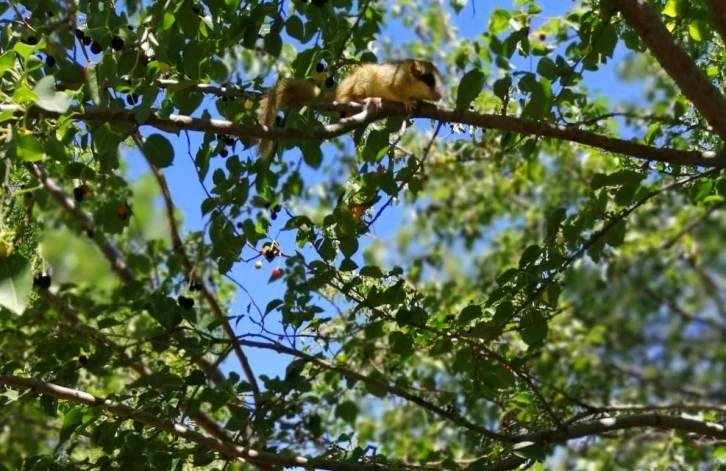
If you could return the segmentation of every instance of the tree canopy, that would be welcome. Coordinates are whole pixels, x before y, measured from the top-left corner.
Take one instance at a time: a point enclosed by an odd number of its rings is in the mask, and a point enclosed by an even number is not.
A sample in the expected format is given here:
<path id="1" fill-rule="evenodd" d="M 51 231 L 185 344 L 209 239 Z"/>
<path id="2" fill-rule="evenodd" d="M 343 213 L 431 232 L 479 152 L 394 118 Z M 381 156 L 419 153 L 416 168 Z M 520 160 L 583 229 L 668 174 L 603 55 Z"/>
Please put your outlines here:
<path id="1" fill-rule="evenodd" d="M 304 0 L 0 0 L 0 169 L 2 173 L 0 247 L 0 470 L 222 470 L 304 468 L 336 471 L 562 469 L 715 469 L 726 464 L 726 353 L 725 150 L 726 9 L 720 0 L 446 1 Z M 438 103 L 419 102 L 410 114 L 400 103 L 385 101 L 379 109 L 316 100 L 282 109 L 272 128 L 254 119 L 260 98 L 277 79 L 294 77 L 333 87 L 358 64 L 405 58 L 433 61 L 444 76 L 445 97 Z M 255 147 L 261 137 L 275 142 L 275 154 L 260 160 Z"/>

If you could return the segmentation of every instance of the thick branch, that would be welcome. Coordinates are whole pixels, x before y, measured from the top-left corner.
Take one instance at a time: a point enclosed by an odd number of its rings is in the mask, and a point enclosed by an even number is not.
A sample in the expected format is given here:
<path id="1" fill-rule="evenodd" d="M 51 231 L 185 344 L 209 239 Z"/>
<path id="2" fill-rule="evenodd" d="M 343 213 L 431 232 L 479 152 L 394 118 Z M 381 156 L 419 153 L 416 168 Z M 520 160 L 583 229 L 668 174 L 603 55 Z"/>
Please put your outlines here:
<path id="1" fill-rule="evenodd" d="M 662 430 L 675 430 L 693 433 L 713 438 L 726 439 L 726 427 L 715 423 L 668 415 L 649 413 L 605 418 L 583 422 L 559 428 L 561 429 L 538 432 L 517 436 L 517 441 L 523 442 L 530 441 L 537 443 L 543 443 L 562 442 L 583 437 L 597 435 L 622 430 L 640 428 L 652 428 Z"/>
<path id="2" fill-rule="evenodd" d="M 709 12 L 709 16 L 715 29 L 721 37 L 724 44 L 726 44 L 726 8 L 722 0 L 704 0 Z"/>
<path id="3" fill-rule="evenodd" d="M 43 166 L 35 163 L 25 164 L 30 173 L 37 177 L 51 196 L 68 213 L 78 222 L 92 230 L 95 226 L 92 217 L 80 209 L 74 200 L 70 198 L 56 182 L 48 176 Z M 111 264 L 112 268 L 123 281 L 128 283 L 135 280 L 135 276 L 126 264 L 121 254 L 110 241 L 102 237 L 100 232 L 96 231 L 93 238 Z M 203 356 L 199 355 L 191 359 L 207 376 L 218 387 L 225 384 L 226 378 L 215 365 Z M 243 407 L 237 404 L 231 403 L 226 405 L 232 414 L 241 414 Z M 173 334 L 183 345 L 185 338 L 183 332 L 177 331 Z"/>
<path id="4" fill-rule="evenodd" d="M 241 345 L 280 352 L 303 359 L 323 369 L 338 372 L 344 376 L 360 381 L 365 384 L 372 385 L 384 389 L 389 393 L 415 404 L 439 416 L 450 420 L 454 423 L 489 438 L 507 442 L 515 441 L 512 436 L 493 432 L 480 425 L 475 424 L 424 399 L 409 392 L 402 388 L 367 376 L 347 368 L 334 364 L 323 359 L 284 345 L 278 342 L 268 343 L 249 340 L 240 340 Z"/>
<path id="5" fill-rule="evenodd" d="M 726 122 L 723 118 L 723 114 L 726 107 L 726 99 L 706 76 L 682 47 L 675 42 L 672 36 L 649 5 L 644 0 L 616 0 L 615 4 L 628 24 L 634 29 L 666 72 L 676 83 L 684 94 L 693 104 L 722 139 L 726 140 Z M 712 0 L 716 9 L 723 9 L 723 2 L 719 0 Z"/>
<path id="6" fill-rule="evenodd" d="M 152 370 L 147 367 L 141 360 L 134 360 L 125 352 L 124 348 L 115 343 L 103 333 L 91 327 L 83 325 L 76 312 L 64 305 L 62 301 L 49 291 L 42 291 L 41 296 L 46 304 L 54 308 L 58 313 L 71 328 L 76 329 L 80 332 L 88 335 L 92 342 L 99 348 L 107 348 L 115 351 L 121 360 L 129 364 L 132 369 L 141 377 L 152 375 Z M 229 440 L 230 438 L 226 431 L 216 422 L 209 418 L 206 414 L 198 410 L 192 414 L 193 420 L 206 432 L 210 435 L 221 440 Z"/>
<path id="7" fill-rule="evenodd" d="M 265 464 L 286 467 L 305 467 L 317 469 L 336 471 L 352 471 L 375 470 L 392 471 L 396 469 L 373 464 L 362 464 L 333 460 L 309 458 L 301 456 L 285 456 L 267 452 L 258 451 L 202 435 L 184 426 L 172 423 L 149 413 L 137 410 L 129 406 L 94 396 L 83 391 L 68 388 L 34 379 L 7 375 L 0 375 L 0 385 L 5 385 L 18 390 L 25 390 L 29 389 L 37 393 L 54 397 L 63 400 L 106 410 L 110 413 L 118 417 L 131 420 L 151 427 L 158 431 L 162 431 L 208 448 L 228 457 L 242 460 L 257 464 Z"/>
<path id="8" fill-rule="evenodd" d="M 100 231 L 95 231 L 95 224 L 91 216 L 82 211 L 78 206 L 63 190 L 57 183 L 48 176 L 46 170 L 41 165 L 34 163 L 27 163 L 26 167 L 30 173 L 34 175 L 41 183 L 53 199 L 57 201 L 59 205 L 75 219 L 89 230 L 94 230 L 94 235 L 93 239 L 111 264 L 114 270 L 124 282 L 129 282 L 134 279 L 134 275 L 125 263 L 121 254 L 103 235 Z"/>
<path id="9" fill-rule="evenodd" d="M 656 147 L 606 136 L 592 132 L 543 122 L 535 122 L 513 117 L 437 108 L 430 104 L 420 104 L 413 114 L 413 118 L 428 118 L 443 122 L 454 122 L 485 128 L 569 141 L 606 151 L 639 159 L 656 161 L 674 165 L 690 165 L 711 168 L 726 168 L 726 152 L 690 151 Z M 243 138 L 281 140 L 327 140 L 366 126 L 375 121 L 391 116 L 407 117 L 401 105 L 385 102 L 379 111 L 357 114 L 334 123 L 309 130 L 290 130 L 252 125 L 237 124 L 226 120 L 193 118 L 188 116 L 172 114 L 165 118 L 154 111 L 142 125 L 150 126 L 171 132 L 186 130 L 224 134 Z M 134 115 L 123 109 L 111 109 L 89 106 L 82 108 L 72 108 L 70 118 L 79 121 L 138 124 Z M 31 107 L 27 112 L 32 115 L 59 118 L 62 114 Z M 13 111 L 17 117 L 23 116 L 27 111 L 16 105 L 0 105 L 0 111 Z M 317 109 L 359 110 L 361 108 L 342 105 L 321 105 Z"/>

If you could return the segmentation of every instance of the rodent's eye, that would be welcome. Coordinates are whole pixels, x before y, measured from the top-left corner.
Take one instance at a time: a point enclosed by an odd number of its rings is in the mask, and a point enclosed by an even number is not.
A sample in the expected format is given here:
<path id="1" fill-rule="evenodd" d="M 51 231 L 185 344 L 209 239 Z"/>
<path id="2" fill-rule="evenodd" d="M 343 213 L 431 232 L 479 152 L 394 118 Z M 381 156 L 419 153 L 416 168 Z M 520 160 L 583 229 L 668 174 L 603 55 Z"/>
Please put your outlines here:
<path id="1" fill-rule="evenodd" d="M 426 84 L 429 88 L 434 89 L 436 86 L 436 80 L 433 74 L 434 73 L 428 73 L 424 74 L 419 77 L 419 80 Z"/>

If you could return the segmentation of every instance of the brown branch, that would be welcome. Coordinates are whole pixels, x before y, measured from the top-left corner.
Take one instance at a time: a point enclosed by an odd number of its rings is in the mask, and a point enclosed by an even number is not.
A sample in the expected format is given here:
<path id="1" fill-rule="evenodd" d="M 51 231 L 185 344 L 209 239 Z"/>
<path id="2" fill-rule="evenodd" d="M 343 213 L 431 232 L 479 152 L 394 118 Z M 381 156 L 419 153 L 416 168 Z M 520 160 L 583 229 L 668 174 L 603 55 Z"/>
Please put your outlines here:
<path id="1" fill-rule="evenodd" d="M 55 181 L 50 178 L 42 165 L 37 163 L 27 163 L 26 167 L 30 173 L 34 175 L 39 180 L 51 197 L 59 203 L 61 207 L 82 225 L 88 229 L 94 231 L 94 235 L 93 239 L 111 264 L 114 270 L 124 282 L 130 282 L 135 278 L 133 273 L 126 264 L 120 252 L 105 237 L 100 231 L 95 231 L 95 224 L 91 216 L 80 209 L 73 199 L 71 199 Z"/>
<path id="2" fill-rule="evenodd" d="M 637 33 L 663 68 L 679 87 L 683 93 L 706 119 L 720 137 L 726 141 L 726 122 L 723 118 L 723 114 L 726 107 L 726 99 L 700 69 L 694 61 L 682 47 L 676 43 L 671 35 L 652 8 L 645 1 L 627 0 L 615 0 L 615 5 L 631 28 Z M 714 8 L 723 9 L 722 1 L 713 0 L 714 4 L 719 4 Z"/>
<path id="3" fill-rule="evenodd" d="M 231 343 L 253 392 L 256 406 L 260 406 L 260 390 L 248 360 L 236 338 L 236 334 L 223 311 L 217 299 L 204 282 L 200 278 L 201 291 L 205 299 L 222 326 Z M 161 189 L 169 222 L 173 247 L 176 252 L 180 255 L 187 274 L 192 277 L 196 268 L 187 255 L 174 217 L 174 203 L 164 175 L 157 167 L 151 165 L 152 171 Z M 143 143 L 137 134 L 135 139 L 140 151 L 143 153 Z"/>
<path id="4" fill-rule="evenodd" d="M 415 118 L 427 118 L 443 122 L 455 122 L 483 128 L 569 141 L 602 150 L 643 160 L 657 161 L 673 165 L 690 165 L 711 168 L 726 168 L 726 152 L 698 151 L 656 147 L 573 128 L 544 122 L 535 122 L 513 117 L 437 108 L 432 104 L 421 103 L 411 116 Z M 366 113 L 359 113 L 332 124 L 320 126 L 310 130 L 291 130 L 233 123 L 229 121 L 216 119 L 204 119 L 172 114 L 164 118 L 157 112 L 152 112 L 144 123 L 139 124 L 171 132 L 187 130 L 223 134 L 242 138 L 280 140 L 325 140 L 334 138 L 368 125 L 375 121 L 391 116 L 408 117 L 402 105 L 385 101 L 379 110 Z M 88 106 L 83 108 L 73 107 L 67 116 L 77 121 L 138 124 L 135 115 L 124 109 L 110 109 Z M 17 105 L 0 105 L 0 111 L 12 111 L 18 119 L 26 114 L 58 119 L 63 115 L 33 107 L 27 110 Z M 361 110 L 359 105 L 315 104 L 317 110 Z"/>
<path id="5" fill-rule="evenodd" d="M 709 12 L 709 17 L 715 29 L 722 39 L 722 43 L 726 44 L 726 9 L 722 0 L 704 0 Z"/>
<path id="6" fill-rule="evenodd" d="M 717 423 L 702 421 L 681 417 L 651 413 L 640 414 L 605 418 L 576 423 L 572 425 L 564 426 L 559 429 L 532 433 L 516 436 L 517 441 L 524 442 L 531 441 L 537 443 L 544 443 L 561 442 L 588 436 L 597 435 L 622 430 L 641 428 L 652 428 L 660 430 L 675 430 L 693 433 L 714 438 L 726 438 L 726 427 Z"/>
<path id="7" fill-rule="evenodd" d="M 75 311 L 62 303 L 60 299 L 49 291 L 44 291 L 40 293 L 43 300 L 48 306 L 53 307 L 63 320 L 72 328 L 88 336 L 97 348 L 108 349 L 114 350 L 121 360 L 130 364 L 130 366 L 139 376 L 144 377 L 152 374 L 152 370 L 145 365 L 141 360 L 134 360 L 125 352 L 123 347 L 114 342 L 101 332 L 83 324 Z M 214 437 L 221 440 L 231 440 L 226 431 L 218 424 L 201 411 L 197 410 L 191 417 L 205 432 Z"/>
<path id="8" fill-rule="evenodd" d="M 284 345 L 278 342 L 263 342 L 241 339 L 240 343 L 246 346 L 279 352 L 303 359 L 323 369 L 337 372 L 344 376 L 384 389 L 391 394 L 413 403 L 439 416 L 447 419 L 458 425 L 489 438 L 507 442 L 517 441 L 515 437 L 490 431 L 482 426 L 475 424 L 424 399 L 411 393 L 400 387 L 367 376 L 350 369 L 329 362 L 323 359 Z"/>
<path id="9" fill-rule="evenodd" d="M 29 163 L 25 165 L 29 171 L 39 179 L 46 190 L 59 204 L 67 212 L 79 223 L 89 228 L 94 228 L 95 224 L 91 216 L 81 210 L 74 200 L 70 198 L 54 180 L 50 178 L 42 165 L 35 163 Z M 113 269 L 122 280 L 127 283 L 135 280 L 134 274 L 127 266 L 121 254 L 110 241 L 102 237 L 101 231 L 95 231 L 93 240 L 101 249 L 103 253 L 110 262 Z M 226 378 L 212 362 L 200 355 L 191 359 L 218 388 L 226 384 Z M 231 413 L 236 414 L 241 413 L 244 407 L 234 403 L 226 404 Z M 177 331 L 173 334 L 183 345 L 185 338 L 183 332 Z"/>
<path id="10" fill-rule="evenodd" d="M 236 445 L 232 443 L 205 436 L 184 426 L 170 422 L 147 412 L 137 410 L 127 405 L 97 397 L 83 391 L 69 388 L 31 378 L 7 375 L 0 375 L 0 384 L 19 390 L 31 390 L 36 393 L 53 397 L 63 400 L 105 410 L 118 417 L 131 420 L 149 426 L 158 431 L 168 433 L 173 436 L 187 440 L 215 451 L 227 457 L 246 461 L 256 464 L 265 464 L 286 467 L 303 467 L 334 471 L 361 471 L 376 470 L 387 471 L 402 470 L 406 468 L 391 468 L 371 463 L 352 463 L 348 461 L 341 461 L 302 457 L 304 456 L 285 455 L 259 451 Z"/>

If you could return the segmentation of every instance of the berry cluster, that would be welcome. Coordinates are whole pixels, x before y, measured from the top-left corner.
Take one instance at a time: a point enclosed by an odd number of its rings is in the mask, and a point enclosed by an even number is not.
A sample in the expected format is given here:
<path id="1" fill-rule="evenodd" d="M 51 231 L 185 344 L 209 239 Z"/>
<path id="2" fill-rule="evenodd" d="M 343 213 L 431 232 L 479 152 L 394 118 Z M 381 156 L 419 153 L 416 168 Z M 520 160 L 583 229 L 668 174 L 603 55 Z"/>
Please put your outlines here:
<path id="1" fill-rule="evenodd" d="M 94 54 L 98 54 L 102 52 L 103 48 L 99 42 L 94 40 L 90 37 L 86 35 L 84 31 L 80 29 L 76 29 L 75 34 L 76 38 L 85 46 L 90 46 L 90 51 Z M 115 51 L 120 51 L 124 48 L 125 44 L 123 39 L 119 35 L 115 35 L 111 38 L 110 47 Z"/>
<path id="2" fill-rule="evenodd" d="M 231 136 L 226 136 L 222 134 L 217 134 L 217 141 L 222 145 L 222 149 L 220 151 L 220 156 L 224 158 L 228 157 L 229 153 L 227 147 L 232 147 L 235 143 L 235 139 Z"/>
<path id="3" fill-rule="evenodd" d="M 87 195 L 89 190 L 87 185 L 84 183 L 74 188 L 73 191 L 74 199 L 79 203 L 83 201 L 85 196 Z"/>

